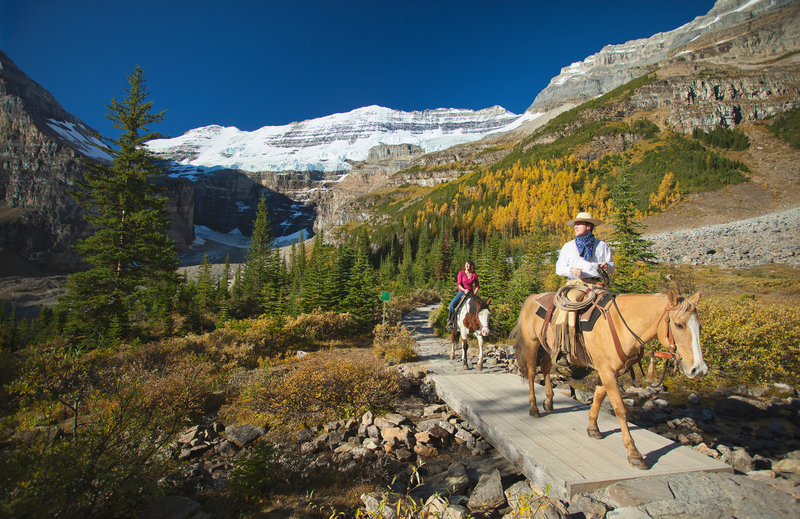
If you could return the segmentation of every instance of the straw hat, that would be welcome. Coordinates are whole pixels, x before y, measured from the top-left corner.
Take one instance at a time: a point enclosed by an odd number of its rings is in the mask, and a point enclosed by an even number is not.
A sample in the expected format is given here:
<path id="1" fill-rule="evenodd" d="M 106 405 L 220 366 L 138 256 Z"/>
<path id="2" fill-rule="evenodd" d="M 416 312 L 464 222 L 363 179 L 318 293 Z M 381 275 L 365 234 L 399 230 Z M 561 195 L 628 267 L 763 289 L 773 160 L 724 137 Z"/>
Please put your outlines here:
<path id="1" fill-rule="evenodd" d="M 583 212 L 579 212 L 574 219 L 566 222 L 566 226 L 574 227 L 575 223 L 579 221 L 583 221 L 591 223 L 596 227 L 602 225 L 604 221 L 597 219 L 595 219 L 591 213 Z"/>

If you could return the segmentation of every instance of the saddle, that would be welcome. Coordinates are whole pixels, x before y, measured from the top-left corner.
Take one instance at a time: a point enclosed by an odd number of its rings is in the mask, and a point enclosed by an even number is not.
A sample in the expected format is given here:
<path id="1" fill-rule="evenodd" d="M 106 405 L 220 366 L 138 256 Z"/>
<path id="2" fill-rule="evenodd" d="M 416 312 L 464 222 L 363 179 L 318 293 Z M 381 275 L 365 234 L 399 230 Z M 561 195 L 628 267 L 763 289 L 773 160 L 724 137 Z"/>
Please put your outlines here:
<path id="1" fill-rule="evenodd" d="M 535 300 L 538 305 L 536 312 L 543 320 L 542 329 L 540 335 L 542 344 L 551 356 L 555 357 L 560 353 L 566 354 L 568 363 L 584 367 L 595 368 L 591 356 L 585 347 L 583 332 L 592 331 L 601 314 L 610 304 L 614 295 L 604 288 L 588 287 L 576 285 L 569 287 L 573 290 L 585 292 L 582 299 L 590 292 L 594 292 L 594 298 L 584 309 L 576 311 L 568 311 L 558 308 L 555 302 L 556 293 L 548 293 L 540 295 Z M 552 332 L 553 344 L 549 345 L 547 341 L 548 331 Z"/>
<path id="2" fill-rule="evenodd" d="M 474 297 L 476 298 L 478 297 L 474 294 L 470 295 L 466 295 L 463 297 L 461 299 L 454 309 L 449 322 L 454 325 L 456 321 L 460 311 L 465 304 L 466 304 L 468 300 Z"/>

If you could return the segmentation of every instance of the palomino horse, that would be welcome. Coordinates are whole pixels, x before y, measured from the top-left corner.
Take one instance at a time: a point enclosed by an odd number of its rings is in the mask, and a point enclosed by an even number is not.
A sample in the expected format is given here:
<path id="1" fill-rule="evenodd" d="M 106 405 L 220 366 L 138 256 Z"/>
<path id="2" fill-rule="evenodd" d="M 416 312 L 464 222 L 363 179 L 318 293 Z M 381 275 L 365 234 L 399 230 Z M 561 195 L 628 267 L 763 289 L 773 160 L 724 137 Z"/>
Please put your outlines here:
<path id="1" fill-rule="evenodd" d="M 629 369 L 642 355 L 642 345 L 655 337 L 672 353 L 667 356 L 673 358 L 688 378 L 692 379 L 704 375 L 708 369 L 703 359 L 700 341 L 700 322 L 696 312 L 696 305 L 700 298 L 700 292 L 688 299 L 680 297 L 671 289 L 668 294 L 631 294 L 617 296 L 605 319 L 599 319 L 592 332 L 583 332 L 586 349 L 602 383 L 596 387 L 593 401 L 589 414 L 588 436 L 598 439 L 604 438 L 597 427 L 597 419 L 603 399 L 608 395 L 620 424 L 624 444 L 628 451 L 628 462 L 635 468 L 648 469 L 632 438 L 627 423 L 627 412 L 621 396 L 617 378 Z M 538 350 L 542 344 L 543 320 L 536 312 L 538 304 L 534 301 L 538 295 L 527 297 L 511 336 L 515 343 L 515 355 L 521 374 L 529 383 L 529 415 L 539 418 L 534 387 Z M 550 351 L 542 355 L 540 360 L 545 383 L 547 397 L 543 405 L 545 412 L 553 412 L 553 389 L 549 374 L 558 351 Z M 555 344 L 552 329 L 547 331 L 545 344 Z M 609 317 L 614 326 L 607 325 Z"/>
<path id="2" fill-rule="evenodd" d="M 479 351 L 477 369 L 482 371 L 483 365 L 483 343 L 484 337 L 489 335 L 489 322 L 490 312 L 489 305 L 491 298 L 487 301 L 484 301 L 476 295 L 471 295 L 458 311 L 455 322 L 456 326 L 451 332 L 451 347 L 450 358 L 452 361 L 455 357 L 455 346 L 457 342 L 457 338 L 460 334 L 461 339 L 462 357 L 462 369 L 469 369 L 467 358 L 468 341 L 467 340 L 470 333 L 476 334 Z"/>

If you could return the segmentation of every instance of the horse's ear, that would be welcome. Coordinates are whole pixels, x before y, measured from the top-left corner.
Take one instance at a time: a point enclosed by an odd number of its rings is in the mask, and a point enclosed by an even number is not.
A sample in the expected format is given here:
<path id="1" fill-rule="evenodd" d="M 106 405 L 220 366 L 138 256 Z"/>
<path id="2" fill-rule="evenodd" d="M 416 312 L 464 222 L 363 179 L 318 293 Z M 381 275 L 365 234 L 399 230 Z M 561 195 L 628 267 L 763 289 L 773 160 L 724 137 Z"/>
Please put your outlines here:
<path id="1" fill-rule="evenodd" d="M 693 304 L 697 305 L 701 297 L 703 291 L 702 289 L 699 291 L 689 299 Z"/>
<path id="2" fill-rule="evenodd" d="M 674 289 L 670 288 L 668 294 L 668 299 L 669 305 L 673 307 L 677 306 L 678 300 L 678 295 L 675 291 Z"/>
<path id="3" fill-rule="evenodd" d="M 491 297 L 486 301 L 486 305 L 489 306 L 491 303 L 492 299 Z"/>

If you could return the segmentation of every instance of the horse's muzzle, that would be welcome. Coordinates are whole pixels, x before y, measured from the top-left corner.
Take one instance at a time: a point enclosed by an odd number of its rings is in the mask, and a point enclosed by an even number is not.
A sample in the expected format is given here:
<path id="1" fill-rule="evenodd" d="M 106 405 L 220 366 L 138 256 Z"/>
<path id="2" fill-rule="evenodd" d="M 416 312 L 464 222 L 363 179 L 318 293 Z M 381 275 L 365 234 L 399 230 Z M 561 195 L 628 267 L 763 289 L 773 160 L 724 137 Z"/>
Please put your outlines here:
<path id="1" fill-rule="evenodd" d="M 489 335 L 489 329 L 486 327 L 482 327 L 479 333 L 480 333 L 481 336 L 485 336 L 484 337 Z"/>

